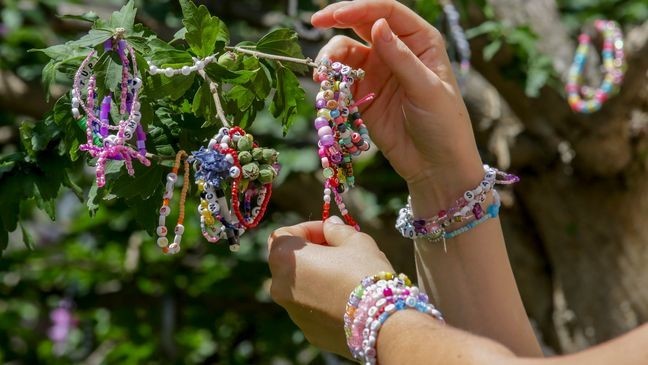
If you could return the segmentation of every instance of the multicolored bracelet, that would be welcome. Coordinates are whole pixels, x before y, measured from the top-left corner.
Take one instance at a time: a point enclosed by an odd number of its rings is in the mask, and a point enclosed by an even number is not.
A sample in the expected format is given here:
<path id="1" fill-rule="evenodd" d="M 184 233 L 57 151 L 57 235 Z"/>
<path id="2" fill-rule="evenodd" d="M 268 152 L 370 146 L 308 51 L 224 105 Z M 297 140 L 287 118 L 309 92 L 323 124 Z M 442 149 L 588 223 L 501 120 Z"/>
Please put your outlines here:
<path id="1" fill-rule="evenodd" d="M 487 195 L 497 184 L 508 185 L 520 181 L 517 176 L 500 171 L 484 164 L 485 177 L 476 188 L 467 191 L 448 210 L 442 210 L 430 219 L 423 219 L 415 218 L 411 208 L 410 197 L 406 206 L 400 210 L 395 227 L 403 237 L 412 239 L 419 238 L 425 238 L 433 242 L 454 237 L 468 230 L 454 231 L 449 236 L 445 231 L 453 224 L 472 220 L 479 221 L 486 215 L 491 216 L 499 209 L 499 205 L 489 207 L 486 214 L 481 205 L 486 199 Z M 474 227 L 476 224 L 469 227 Z"/>
<path id="2" fill-rule="evenodd" d="M 123 37 L 125 31 L 118 29 L 115 36 L 107 40 L 103 45 L 106 52 L 115 51 L 120 59 L 122 66 L 122 75 L 119 114 L 120 121 L 115 125 L 110 124 L 110 118 L 113 96 L 109 94 L 104 97 L 99 106 L 96 84 L 96 77 L 93 73 L 96 51 L 92 50 L 84 60 L 75 74 L 72 91 L 71 110 L 74 118 L 80 120 L 80 125 L 85 125 L 87 141 L 78 148 L 82 151 L 87 151 L 93 158 L 97 158 L 96 169 L 96 182 L 98 187 L 103 187 L 105 183 L 105 165 L 108 160 L 123 160 L 130 176 L 134 174 L 132 159 L 136 159 L 145 166 L 149 166 L 150 162 L 146 157 L 145 134 L 140 122 L 141 118 L 139 98 L 139 90 L 143 84 L 138 72 L 135 52 Z M 135 148 L 126 145 L 135 135 L 137 139 Z M 81 94 L 83 87 L 86 91 L 85 95 Z M 111 130 L 117 133 L 110 134 Z M 81 116 L 84 111 L 85 117 Z M 129 115 L 124 118 L 125 113 Z"/>
<path id="3" fill-rule="evenodd" d="M 273 149 L 259 147 L 254 141 L 254 137 L 238 127 L 221 129 L 209 142 L 208 147 L 202 147 L 188 156 L 183 150 L 179 152 L 172 172 L 168 175 L 166 190 L 160 212 L 160 219 L 157 231 L 159 236 L 158 243 L 165 253 L 177 253 L 184 228 L 182 224 L 184 219 L 184 204 L 189 178 L 189 164 L 193 164 L 195 171 L 195 182 L 200 193 L 200 201 L 198 209 L 202 234 L 208 242 L 215 243 L 227 239 L 231 251 L 237 251 L 239 247 L 239 238 L 248 229 L 257 227 L 264 215 L 272 193 L 272 183 L 280 170 L 277 161 L 278 153 Z M 181 158 L 185 158 L 185 177 L 181 199 L 179 223 L 176 227 L 176 237 L 170 246 L 166 238 L 167 230 L 164 224 L 166 216 L 170 213 L 169 202 L 173 195 L 173 189 Z M 230 189 L 230 201 L 226 195 L 226 189 Z"/>
<path id="4" fill-rule="evenodd" d="M 355 179 L 353 172 L 352 157 L 357 156 L 363 151 L 367 151 L 370 147 L 370 140 L 367 129 L 358 110 L 358 106 L 373 99 L 374 95 L 370 94 L 357 101 L 353 100 L 351 89 L 354 82 L 364 77 L 364 71 L 360 69 L 355 70 L 346 65 L 323 58 L 320 62 L 313 79 L 320 84 L 320 90 L 316 97 L 317 116 L 313 122 L 319 136 L 318 151 L 325 179 L 322 220 L 326 220 L 330 213 L 331 193 L 346 223 L 359 230 L 359 227 L 346 208 L 341 194 L 355 185 Z"/>
<path id="5" fill-rule="evenodd" d="M 190 168 L 187 159 L 188 155 L 185 151 L 181 150 L 176 154 L 175 162 L 172 171 L 167 176 L 167 180 L 165 192 L 163 196 L 163 203 L 159 211 L 159 217 L 158 226 L 156 231 L 158 236 L 157 243 L 165 254 L 174 254 L 179 253 L 182 236 L 184 232 L 184 227 L 185 207 L 186 197 L 189 185 L 189 180 Z M 180 164 L 184 158 L 184 166 L 183 183 L 180 198 L 178 219 L 174 230 L 175 236 L 173 241 L 170 245 L 167 236 L 168 231 L 166 227 L 166 217 L 171 213 L 170 202 L 173 197 L 174 188 L 178 177 L 178 172 Z"/>
<path id="6" fill-rule="evenodd" d="M 601 85 L 596 89 L 582 85 L 584 68 L 592 37 L 584 32 L 579 37 L 579 44 L 572 65 L 569 70 L 566 88 L 569 104 L 573 111 L 581 113 L 592 113 L 600 110 L 603 104 L 612 95 L 618 91 L 623 80 L 625 69 L 625 58 L 623 48 L 623 36 L 620 28 L 615 21 L 597 20 L 594 24 L 595 29 L 602 34 L 603 39 L 602 54 L 602 65 L 605 73 Z"/>
<path id="7" fill-rule="evenodd" d="M 376 275 L 363 279 L 360 286 L 363 290 L 356 288 L 352 293 L 349 299 L 358 302 L 355 310 L 351 311 L 350 318 L 345 318 L 345 322 L 350 321 L 350 330 L 345 332 L 349 349 L 354 358 L 365 364 L 376 364 L 376 343 L 379 331 L 384 322 L 394 313 L 399 310 L 412 309 L 427 314 L 444 323 L 442 314 L 429 302 L 429 298 L 416 287 L 411 285 L 403 274 L 397 275 L 389 273 L 380 273 L 377 280 Z"/>

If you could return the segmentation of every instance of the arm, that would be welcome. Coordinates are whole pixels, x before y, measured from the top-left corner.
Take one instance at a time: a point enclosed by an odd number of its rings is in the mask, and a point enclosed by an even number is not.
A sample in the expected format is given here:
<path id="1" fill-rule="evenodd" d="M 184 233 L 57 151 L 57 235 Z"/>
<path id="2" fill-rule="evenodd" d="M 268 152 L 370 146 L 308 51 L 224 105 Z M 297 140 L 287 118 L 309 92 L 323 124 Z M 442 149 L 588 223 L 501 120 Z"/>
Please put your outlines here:
<path id="1" fill-rule="evenodd" d="M 351 28 L 372 46 L 367 46 L 345 37 L 335 37 L 319 54 L 366 70 L 366 76 L 354 94 L 361 96 L 373 91 L 380 92 L 375 100 L 363 113 L 372 138 L 395 169 L 407 181 L 413 200 L 413 210 L 418 217 L 427 218 L 447 207 L 466 190 L 475 186 L 483 176 L 482 164 L 478 153 L 469 118 L 445 51 L 443 38 L 437 30 L 401 3 L 388 0 L 357 1 L 335 3 L 312 16 L 312 23 L 318 27 Z M 450 241 L 448 254 L 426 242 L 416 242 L 417 267 L 423 288 L 436 297 L 437 302 L 451 324 L 500 341 L 519 354 L 540 356 L 541 352 L 525 313 L 507 258 L 499 222 L 494 220 Z M 484 311 L 496 314 L 497 321 L 479 314 Z M 480 303 L 481 311 L 477 311 L 475 303 Z"/>
<path id="2" fill-rule="evenodd" d="M 269 237 L 269 261 L 272 278 L 271 292 L 273 299 L 284 307 L 312 344 L 327 350 L 349 357 L 345 342 L 342 317 L 348 295 L 364 276 L 394 270 L 370 237 L 347 226 L 333 216 L 323 224 L 319 222 L 307 222 L 295 226 L 280 228 Z M 403 310 L 395 313 L 387 319 L 378 334 L 377 341 L 378 357 L 381 365 L 419 364 L 432 365 L 483 365 L 487 364 L 508 365 L 607 365 L 611 364 L 636 365 L 648 363 L 648 324 L 621 337 L 580 353 L 546 359 L 535 359 L 519 357 L 498 342 L 454 328 L 413 310 Z M 484 317 L 496 317 L 479 304 L 474 304 Z M 327 242 L 330 246 L 322 246 L 322 242 Z M 505 321 L 506 317 L 499 317 L 499 321 Z"/>

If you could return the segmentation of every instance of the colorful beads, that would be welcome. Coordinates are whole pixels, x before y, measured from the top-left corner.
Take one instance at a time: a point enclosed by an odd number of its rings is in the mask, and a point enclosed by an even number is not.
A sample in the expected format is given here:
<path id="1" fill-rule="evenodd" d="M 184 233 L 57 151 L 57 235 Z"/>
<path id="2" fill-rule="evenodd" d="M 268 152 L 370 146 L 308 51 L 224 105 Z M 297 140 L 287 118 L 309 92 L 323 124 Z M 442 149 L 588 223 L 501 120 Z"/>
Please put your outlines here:
<path id="1" fill-rule="evenodd" d="M 179 252 L 182 236 L 184 232 L 185 201 L 189 185 L 189 180 L 190 168 L 187 160 L 188 154 L 182 150 L 177 153 L 174 165 L 172 171 L 166 177 L 167 182 L 162 205 L 159 211 L 160 215 L 156 232 L 158 236 L 157 244 L 165 254 L 175 254 Z M 167 238 L 168 230 L 165 224 L 166 218 L 170 213 L 171 209 L 169 205 L 172 198 L 178 171 L 182 160 L 184 158 L 184 167 L 183 182 L 180 199 L 179 208 L 179 215 L 177 223 L 174 229 L 174 241 L 170 244 Z"/>
<path id="2" fill-rule="evenodd" d="M 73 117 L 80 120 L 85 119 L 79 124 L 86 129 L 87 142 L 78 148 L 82 151 L 87 151 L 93 158 L 97 158 L 96 169 L 96 182 L 98 187 L 103 187 L 105 183 L 105 165 L 108 160 L 123 160 L 129 175 L 133 175 L 132 159 L 136 159 L 145 166 L 149 166 L 150 162 L 146 157 L 146 149 L 145 145 L 146 135 L 140 122 L 141 118 L 139 98 L 139 90 L 143 84 L 138 72 L 135 53 L 131 46 L 122 37 L 124 32 L 118 32 L 116 36 L 107 40 L 104 44 L 105 52 L 116 52 L 122 64 L 121 90 L 119 100 L 119 107 L 120 121 L 115 125 L 110 124 L 111 106 L 114 98 L 110 94 L 105 96 L 99 105 L 96 84 L 96 77 L 93 73 L 96 51 L 92 50 L 84 60 L 75 74 L 72 91 L 71 110 Z M 137 140 L 134 148 L 127 144 L 134 136 Z M 85 97 L 82 93 L 82 87 L 86 90 Z M 109 133 L 116 130 L 115 134 Z M 125 113 L 129 115 L 124 118 Z"/>
<path id="3" fill-rule="evenodd" d="M 601 85 L 596 89 L 582 85 L 582 76 L 592 37 L 584 33 L 579 36 L 579 42 L 573 62 L 568 74 L 566 89 L 569 106 L 576 112 L 588 114 L 600 110 L 603 104 L 612 95 L 618 91 L 623 80 L 625 69 L 625 58 L 623 48 L 623 36 L 620 28 L 615 21 L 597 20 L 594 24 L 596 30 L 603 35 L 602 58 L 602 67 L 605 73 Z"/>
<path id="4" fill-rule="evenodd" d="M 376 275 L 365 277 L 358 286 L 351 293 L 344 313 L 345 333 L 348 346 L 353 357 L 363 364 L 376 364 L 376 343 L 379 330 L 389 316 L 399 310 L 412 309 L 429 315 L 445 324 L 442 314 L 430 303 L 427 295 L 414 286 L 404 274 L 383 273 Z"/>
<path id="5" fill-rule="evenodd" d="M 201 198 L 198 208 L 202 235 L 208 242 L 215 243 L 226 239 L 232 251 L 239 250 L 239 237 L 247 230 L 257 226 L 265 214 L 272 192 L 272 184 L 280 169 L 277 163 L 278 153 L 273 149 L 259 147 L 254 141 L 254 137 L 237 126 L 232 128 L 223 128 L 209 141 L 208 146 L 194 152 L 190 158 L 196 171 L 196 182 Z M 230 187 L 230 201 L 227 200 L 225 190 Z"/>
<path id="6" fill-rule="evenodd" d="M 425 238 L 433 242 L 453 238 L 460 234 L 465 232 L 488 219 L 496 217 L 499 210 L 499 196 L 493 189 L 496 184 L 506 185 L 515 183 L 520 180 L 517 176 L 505 173 L 484 164 L 484 179 L 473 189 L 465 191 L 463 195 L 455 201 L 454 205 L 448 209 L 439 211 L 434 217 L 426 219 L 418 219 L 414 217 L 410 203 L 400 210 L 395 227 L 406 239 Z M 492 189 L 495 202 L 485 212 L 481 205 L 485 201 L 488 194 Z M 447 234 L 447 230 L 451 225 L 469 221 L 466 226 L 451 232 Z"/>
<path id="7" fill-rule="evenodd" d="M 330 211 L 331 192 L 334 192 L 334 199 L 345 221 L 349 224 L 359 229 L 355 221 L 350 215 L 340 195 L 355 185 L 355 180 L 351 158 L 370 148 L 370 141 L 367 129 L 358 111 L 358 105 L 373 99 L 375 95 L 371 94 L 355 102 L 350 89 L 351 85 L 364 77 L 364 70 L 354 70 L 348 66 L 324 58 L 320 62 L 313 79 L 320 84 L 320 90 L 316 96 L 315 106 L 318 114 L 313 123 L 319 137 L 318 152 L 323 170 L 322 172 L 325 179 L 325 189 L 322 219 L 328 218 Z"/>

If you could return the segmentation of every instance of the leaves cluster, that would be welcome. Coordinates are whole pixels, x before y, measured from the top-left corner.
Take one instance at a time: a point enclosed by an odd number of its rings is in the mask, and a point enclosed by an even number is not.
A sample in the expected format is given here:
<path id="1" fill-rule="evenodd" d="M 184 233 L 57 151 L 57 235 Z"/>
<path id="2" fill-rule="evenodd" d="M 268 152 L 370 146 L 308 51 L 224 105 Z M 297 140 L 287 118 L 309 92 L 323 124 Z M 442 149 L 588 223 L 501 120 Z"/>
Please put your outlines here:
<path id="1" fill-rule="evenodd" d="M 193 64 L 193 59 L 214 55 L 217 60 L 227 53 L 236 55 L 228 61 L 212 62 L 204 70 L 207 77 L 219 85 L 219 100 L 229 121 L 244 128 L 250 127 L 260 111 L 269 110 L 278 121 L 277 128 L 286 133 L 295 120 L 299 103 L 305 98 L 296 74 L 306 70 L 305 65 L 282 62 L 238 52 L 241 48 L 252 51 L 304 59 L 295 32 L 287 29 L 275 29 L 256 42 L 247 41 L 234 46 L 230 45 L 230 33 L 224 22 L 211 14 L 204 5 L 198 6 L 189 0 L 180 0 L 184 25 L 170 42 L 166 42 L 141 24 L 135 24 L 136 9 L 132 0 L 106 20 L 91 16 L 76 16 L 75 19 L 92 23 L 90 31 L 80 39 L 36 50 L 51 59 L 42 70 L 43 86 L 48 91 L 54 83 L 69 86 L 79 65 L 93 48 L 101 55 L 94 69 L 100 94 L 112 93 L 119 95 L 122 67 L 118 57 L 112 52 L 103 52 L 103 43 L 117 34 L 119 28 L 124 29 L 124 37 L 134 48 L 144 85 L 140 92 L 142 122 L 148 133 L 147 148 L 152 154 L 170 156 L 180 149 L 196 150 L 220 128 L 213 94 L 207 81 L 196 74 L 169 76 L 148 74 L 149 65 L 178 68 Z M 83 190 L 74 184 L 72 172 L 85 162 L 94 163 L 78 152 L 79 145 L 85 142 L 85 133 L 70 111 L 70 97 L 68 92 L 57 100 L 53 109 L 41 123 L 24 123 L 21 127 L 22 150 L 0 158 L 0 188 L 2 192 L 2 206 L 8 208 L 0 210 L 0 252 L 8 242 L 7 232 L 17 229 L 21 206 L 34 201 L 54 219 L 54 202 L 62 186 L 70 187 L 83 199 Z M 155 209 L 160 195 L 161 181 L 166 168 L 155 163 L 149 169 L 136 165 L 135 178 L 127 175 L 119 162 L 113 161 L 107 168 L 108 185 L 100 190 L 94 184 L 88 192 L 87 203 L 90 213 L 95 213 L 101 201 L 122 198 L 136 213 L 136 219 L 148 230 L 154 229 Z"/>

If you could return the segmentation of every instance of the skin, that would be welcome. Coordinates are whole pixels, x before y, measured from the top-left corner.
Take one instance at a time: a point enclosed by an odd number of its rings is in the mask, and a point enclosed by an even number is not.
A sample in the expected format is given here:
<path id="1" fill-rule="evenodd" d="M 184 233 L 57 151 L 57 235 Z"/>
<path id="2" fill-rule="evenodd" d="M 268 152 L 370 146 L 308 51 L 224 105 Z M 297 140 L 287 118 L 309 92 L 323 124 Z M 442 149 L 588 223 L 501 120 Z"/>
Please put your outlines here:
<path id="1" fill-rule="evenodd" d="M 269 262 L 273 279 L 271 289 L 272 298 L 287 310 L 293 320 L 302 330 L 309 341 L 320 348 L 350 357 L 344 341 L 342 316 L 348 295 L 363 277 L 381 271 L 393 270 L 385 256 L 370 237 L 346 225 L 336 216 L 326 221 L 305 222 L 297 225 L 278 229 L 269 238 Z M 386 321 L 378 335 L 377 348 L 380 364 L 387 365 L 414 364 L 437 365 L 477 365 L 487 364 L 510 365 L 607 365 L 612 364 L 627 365 L 648 363 L 648 323 L 621 337 L 576 354 L 545 359 L 522 358 L 498 342 L 442 324 L 428 316 L 412 310 L 404 310 L 394 314 Z"/>
<path id="2" fill-rule="evenodd" d="M 483 177 L 482 162 L 478 153 L 470 121 L 447 55 L 443 38 L 437 30 L 404 5 L 390 0 L 369 0 L 336 3 L 313 15 L 312 22 L 315 27 L 350 28 L 371 46 L 364 45 L 347 37 L 336 36 L 323 48 L 318 57 L 327 57 L 366 71 L 366 78 L 358 83 L 354 95 L 359 97 L 378 90 L 376 99 L 363 110 L 363 118 L 369 129 L 372 139 L 397 172 L 407 183 L 415 215 L 422 217 L 430 217 L 453 203 L 455 199 L 478 184 Z M 541 350 L 527 318 L 508 259 L 499 220 L 494 219 L 450 241 L 446 252 L 442 245 L 433 245 L 425 240 L 417 240 L 415 247 L 418 276 L 421 287 L 436 298 L 436 303 L 450 324 L 477 334 L 498 340 L 520 355 L 541 356 Z M 493 314 L 489 317 L 483 317 L 483 311 Z"/>
<path id="3" fill-rule="evenodd" d="M 407 182 L 415 216 L 430 217 L 483 179 L 483 172 L 469 119 L 450 66 L 440 33 L 403 5 L 391 0 L 359 0 L 335 3 L 312 16 L 313 26 L 324 28 L 352 28 L 369 46 L 341 36 L 333 38 L 319 54 L 366 71 L 366 79 L 354 85 L 357 98 L 374 91 L 380 91 L 376 99 L 363 110 L 363 117 L 373 140 L 400 176 Z M 379 334 L 377 347 L 380 364 L 501 364 L 505 365 L 544 364 L 642 364 L 648 362 L 648 326 L 644 326 L 621 338 L 576 355 L 546 359 L 520 358 L 542 355 L 529 325 L 508 261 L 499 220 L 493 219 L 448 242 L 448 252 L 425 241 L 415 242 L 418 275 L 421 287 L 434 296 L 449 325 L 443 325 L 415 311 L 400 311 L 388 319 Z M 311 343 L 327 350 L 350 357 L 345 341 L 342 320 L 348 295 L 363 277 L 382 271 L 393 271 L 392 266 L 371 237 L 346 225 L 336 216 L 324 222 L 308 222 L 276 230 L 268 239 L 269 261 L 272 278 L 271 295 L 276 302 L 283 306 Z"/>

